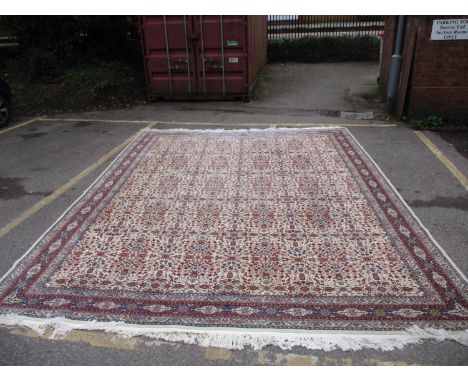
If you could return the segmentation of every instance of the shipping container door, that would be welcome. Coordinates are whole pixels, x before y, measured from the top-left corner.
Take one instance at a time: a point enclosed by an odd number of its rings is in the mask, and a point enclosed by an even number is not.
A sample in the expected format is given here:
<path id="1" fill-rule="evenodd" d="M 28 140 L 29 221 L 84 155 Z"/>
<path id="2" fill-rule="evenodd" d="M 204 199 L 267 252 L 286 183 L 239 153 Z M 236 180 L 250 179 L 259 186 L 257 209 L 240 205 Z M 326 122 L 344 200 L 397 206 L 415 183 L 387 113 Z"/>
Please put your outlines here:
<path id="1" fill-rule="evenodd" d="M 245 94 L 248 88 L 247 67 L 247 21 L 245 16 L 193 16 L 193 29 L 198 38 L 193 41 L 193 47 L 196 54 L 196 75 L 197 92 L 208 96 L 215 95 L 226 95 Z"/>
<path id="2" fill-rule="evenodd" d="M 194 73 L 196 73 L 196 64 L 195 53 L 190 39 L 194 34 L 191 21 L 189 16 L 145 16 L 142 23 L 143 27 L 142 31 L 145 44 L 145 53 L 146 67 L 149 85 L 151 87 L 154 94 L 169 95 L 184 95 L 195 93 L 196 84 L 194 80 Z"/>

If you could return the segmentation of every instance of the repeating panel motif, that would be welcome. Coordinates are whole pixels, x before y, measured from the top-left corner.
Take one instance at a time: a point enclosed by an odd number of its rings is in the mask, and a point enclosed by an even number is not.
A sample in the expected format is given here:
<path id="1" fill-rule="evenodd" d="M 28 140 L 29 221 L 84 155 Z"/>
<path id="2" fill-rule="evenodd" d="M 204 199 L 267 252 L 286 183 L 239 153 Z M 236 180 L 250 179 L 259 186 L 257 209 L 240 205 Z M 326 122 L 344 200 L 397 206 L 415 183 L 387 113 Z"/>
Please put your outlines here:
<path id="1" fill-rule="evenodd" d="M 0 285 L 0 313 L 15 313 L 36 316 L 61 316 L 77 319 L 117 320 L 141 324 L 221 326 L 305 329 L 346 329 L 379 330 L 400 329 L 414 324 L 452 329 L 465 328 L 468 318 L 467 285 L 370 160 L 344 129 L 245 132 L 144 132 L 99 180 L 37 244 Z"/>

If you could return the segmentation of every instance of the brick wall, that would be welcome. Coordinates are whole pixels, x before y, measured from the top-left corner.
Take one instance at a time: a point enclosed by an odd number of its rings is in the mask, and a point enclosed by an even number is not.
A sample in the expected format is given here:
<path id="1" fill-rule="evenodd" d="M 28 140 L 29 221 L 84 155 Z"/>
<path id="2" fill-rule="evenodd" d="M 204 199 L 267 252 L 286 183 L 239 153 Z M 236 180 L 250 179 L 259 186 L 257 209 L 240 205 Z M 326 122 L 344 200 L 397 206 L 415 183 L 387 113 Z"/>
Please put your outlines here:
<path id="1" fill-rule="evenodd" d="M 468 16 L 422 16 L 418 18 L 419 26 L 417 39 L 407 107 L 408 114 L 414 118 L 419 118 L 434 115 L 451 119 L 468 119 L 468 40 L 436 41 L 430 40 L 433 20 L 447 18 L 468 18 Z"/>
<path id="2" fill-rule="evenodd" d="M 420 118 L 435 115 L 448 119 L 468 119 L 468 40 L 434 41 L 430 40 L 433 19 L 456 18 L 468 18 L 468 16 L 407 16 L 416 22 L 418 34 L 414 54 L 414 59 L 410 76 L 406 100 L 405 113 L 412 118 Z M 385 35 L 381 65 L 379 88 L 382 94 L 386 94 L 389 66 L 394 47 L 397 18 L 393 16 L 386 17 Z M 405 35 L 404 45 L 409 42 Z"/>

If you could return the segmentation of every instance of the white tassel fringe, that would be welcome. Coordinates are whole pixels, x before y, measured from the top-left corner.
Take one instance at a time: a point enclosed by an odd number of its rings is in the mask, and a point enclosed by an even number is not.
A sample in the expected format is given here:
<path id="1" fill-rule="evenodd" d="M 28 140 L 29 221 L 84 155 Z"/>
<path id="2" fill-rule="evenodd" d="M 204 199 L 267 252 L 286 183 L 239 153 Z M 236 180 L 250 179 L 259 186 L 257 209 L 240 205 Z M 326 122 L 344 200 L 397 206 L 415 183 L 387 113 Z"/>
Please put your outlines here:
<path id="1" fill-rule="evenodd" d="M 119 322 L 78 321 L 60 317 L 50 318 L 37 318 L 10 314 L 0 315 L 0 325 L 9 327 L 14 326 L 26 327 L 33 330 L 42 336 L 48 329 L 52 330 L 50 339 L 59 339 L 64 337 L 73 330 L 105 331 L 126 338 L 138 336 L 144 336 L 153 339 L 190 344 L 194 344 L 204 347 L 216 347 L 230 349 L 242 349 L 247 346 L 257 350 L 269 345 L 277 346 L 284 350 L 299 346 L 314 350 L 330 351 L 336 349 L 344 350 L 377 349 L 384 351 L 400 349 L 409 344 L 417 344 L 427 340 L 433 340 L 439 342 L 446 340 L 453 340 L 468 347 L 468 331 L 451 331 L 433 328 L 421 328 L 413 326 L 403 331 L 386 332 L 356 331 L 318 331 L 218 328 L 200 328 L 164 326 L 137 325 Z M 338 129 L 342 126 L 326 126 L 287 128 L 280 125 L 276 128 L 212 129 L 186 129 L 182 128 L 170 129 L 143 128 L 140 132 L 149 131 L 172 132 L 202 132 L 211 133 L 246 132 L 287 130 L 292 131 Z"/>
<path id="2" fill-rule="evenodd" d="M 115 334 L 124 338 L 143 336 L 154 339 L 173 342 L 182 342 L 188 344 L 194 344 L 204 347 L 216 347 L 230 349 L 242 349 L 247 346 L 257 350 L 269 345 L 277 346 L 286 350 L 298 345 L 312 350 L 330 351 L 336 349 L 346 350 L 375 349 L 386 351 L 400 349 L 409 344 L 418 344 L 425 340 L 434 340 L 438 342 L 451 339 L 468 347 L 468 331 L 450 331 L 432 328 L 421 328 L 414 326 L 404 331 L 393 332 L 345 331 L 308 331 L 253 329 L 221 328 L 196 328 L 135 325 L 121 322 L 77 321 L 59 317 L 53 318 L 36 318 L 11 314 L 0 315 L 0 325 L 7 326 L 17 326 L 30 328 L 42 336 L 49 329 L 53 330 L 50 339 L 59 339 L 64 337 L 73 330 L 92 330 Z"/>
<path id="3" fill-rule="evenodd" d="M 298 132 L 310 130 L 314 131 L 315 130 L 331 130 L 340 129 L 347 130 L 346 128 L 338 125 L 313 126 L 299 127 L 287 127 L 281 124 L 276 127 L 268 127 L 260 128 L 248 125 L 241 128 L 233 128 L 229 129 L 223 128 L 216 128 L 208 127 L 204 129 L 190 128 L 161 128 L 157 125 L 154 127 L 149 127 L 143 128 L 139 131 L 143 132 L 152 131 L 150 132 L 175 133 L 179 132 L 204 133 L 239 133 L 260 132 L 291 131 Z M 224 125 L 221 122 L 220 125 Z"/>

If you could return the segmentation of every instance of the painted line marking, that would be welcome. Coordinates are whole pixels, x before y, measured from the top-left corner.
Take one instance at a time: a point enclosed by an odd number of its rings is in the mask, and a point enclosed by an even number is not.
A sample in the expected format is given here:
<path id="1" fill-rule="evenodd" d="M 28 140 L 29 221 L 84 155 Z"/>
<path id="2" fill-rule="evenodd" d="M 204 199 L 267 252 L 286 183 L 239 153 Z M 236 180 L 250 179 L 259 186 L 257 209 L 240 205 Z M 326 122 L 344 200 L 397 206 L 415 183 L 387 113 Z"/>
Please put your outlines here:
<path id="1" fill-rule="evenodd" d="M 146 129 L 150 129 L 158 125 L 158 121 L 154 121 L 150 123 L 146 126 Z"/>
<path id="2" fill-rule="evenodd" d="M 111 123 L 139 123 L 146 124 L 151 123 L 157 121 L 145 120 L 115 120 L 97 119 L 75 118 L 44 118 L 42 119 L 46 121 L 57 122 L 90 122 Z"/>
<path id="3" fill-rule="evenodd" d="M 83 178 L 88 175 L 120 150 L 130 143 L 138 132 L 114 148 L 94 163 L 64 184 L 48 196 L 44 198 L 4 226 L 0 230 L 0 238 L 2 238 L 17 226 L 43 208 L 52 202 L 68 190 L 75 184 Z M 183 125 L 211 125 L 242 126 L 268 126 L 266 127 L 278 126 L 277 124 L 265 123 L 231 123 L 209 122 L 183 122 L 171 121 L 119 120 L 84 119 L 74 118 L 68 118 L 64 119 L 52 118 L 48 118 L 45 116 L 29 120 L 1 131 L 0 134 L 29 124 L 36 121 L 78 122 L 82 121 L 91 122 L 120 123 L 138 123 L 147 124 L 146 128 L 151 128 L 157 125 L 165 124 L 174 125 L 178 124 Z M 323 124 L 301 123 L 285 123 L 279 125 L 302 126 L 337 126 L 337 124 Z M 393 127 L 397 125 L 377 125 L 367 124 L 363 125 L 353 124 L 340 124 L 339 126 L 347 127 L 360 126 L 382 126 Z"/>
<path id="4" fill-rule="evenodd" d="M 140 123 L 144 124 L 153 123 L 161 125 L 193 125 L 198 126 L 202 125 L 211 126 L 261 126 L 270 127 L 274 126 L 278 127 L 297 126 L 332 126 L 355 127 L 396 127 L 396 124 L 375 124 L 371 123 L 363 124 L 353 124 L 331 123 L 287 123 L 289 122 L 281 123 L 247 123 L 225 122 L 194 122 L 172 121 L 146 120 L 117 120 L 95 119 L 67 118 L 43 118 L 42 120 L 54 122 L 86 122 L 109 123 Z"/>
<path id="5" fill-rule="evenodd" d="M 455 165 L 452 161 L 446 157 L 434 143 L 430 140 L 428 136 L 421 131 L 415 131 L 415 133 L 420 139 L 430 150 L 448 169 L 455 177 L 464 187 L 468 192 L 468 179 Z"/>
<path id="6" fill-rule="evenodd" d="M 23 127 L 32 123 L 41 120 L 43 120 L 47 117 L 45 116 L 41 117 L 33 118 L 33 119 L 22 122 L 19 123 L 8 128 L 0 130 L 0 134 L 3 134 L 18 128 Z"/>
<path id="7" fill-rule="evenodd" d="M 238 123 L 234 122 L 230 123 L 222 122 L 188 122 L 166 121 L 158 121 L 158 124 L 165 125 L 193 125 L 197 126 L 201 125 L 214 126 L 254 126 L 277 127 L 300 126 L 308 127 L 306 126 L 332 126 L 355 127 L 359 127 L 363 126 L 370 127 L 396 127 L 396 124 L 353 124 L 331 123 L 287 123 L 289 122 L 281 123 Z"/>
<path id="8" fill-rule="evenodd" d="M 6 235 L 17 226 L 29 218 L 44 207 L 52 202 L 67 191 L 78 182 L 85 177 L 90 174 L 109 159 L 127 146 L 141 132 L 139 131 L 112 149 L 84 170 L 61 186 L 48 196 L 43 198 L 37 203 L 22 213 L 17 217 L 1 228 L 0 229 L 0 239 Z M 152 123 L 147 126 L 151 127 Z"/>

